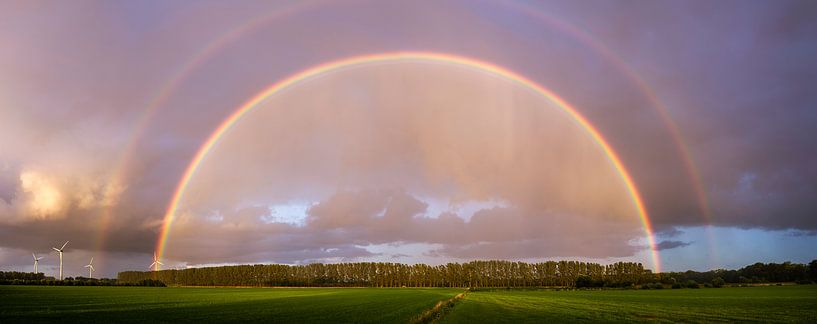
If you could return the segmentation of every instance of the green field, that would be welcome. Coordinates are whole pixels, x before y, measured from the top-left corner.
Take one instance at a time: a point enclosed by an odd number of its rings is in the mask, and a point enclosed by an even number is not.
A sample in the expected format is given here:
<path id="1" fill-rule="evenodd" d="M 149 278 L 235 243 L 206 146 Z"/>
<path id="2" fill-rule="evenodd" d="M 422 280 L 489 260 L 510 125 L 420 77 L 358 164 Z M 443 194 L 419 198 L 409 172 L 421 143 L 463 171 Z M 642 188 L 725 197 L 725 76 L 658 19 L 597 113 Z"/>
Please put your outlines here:
<path id="1" fill-rule="evenodd" d="M 443 321 L 447 323 L 469 323 L 480 322 L 503 323 L 533 323 L 579 321 L 614 321 L 619 322 L 642 321 L 689 322 L 745 322 L 750 321 L 773 322 L 817 322 L 817 285 L 781 286 L 704 289 L 624 290 L 582 290 L 564 291 L 542 290 L 503 290 L 470 292 L 466 298 L 456 305 Z"/>
<path id="2" fill-rule="evenodd" d="M 181 288 L 0 286 L 0 323 L 19 322 L 235 322 L 253 320 L 272 322 L 379 322 L 404 323 L 431 308 L 439 301 L 450 298 L 463 291 L 459 289 L 427 288 Z M 453 323 L 603 321 L 645 321 L 698 322 L 731 321 L 817 322 L 817 285 L 711 289 L 649 290 L 498 290 L 470 292 L 446 314 L 442 322 Z"/>
<path id="3" fill-rule="evenodd" d="M 463 290 L 434 288 L 426 289 L 308 288 L 159 288 L 137 287 L 59 287 L 37 286 L 0 286 L 0 323 L 17 322 L 140 322 L 240 322 L 256 320 L 266 322 L 380 322 L 402 323 L 432 307 L 439 301 L 451 298 Z"/>

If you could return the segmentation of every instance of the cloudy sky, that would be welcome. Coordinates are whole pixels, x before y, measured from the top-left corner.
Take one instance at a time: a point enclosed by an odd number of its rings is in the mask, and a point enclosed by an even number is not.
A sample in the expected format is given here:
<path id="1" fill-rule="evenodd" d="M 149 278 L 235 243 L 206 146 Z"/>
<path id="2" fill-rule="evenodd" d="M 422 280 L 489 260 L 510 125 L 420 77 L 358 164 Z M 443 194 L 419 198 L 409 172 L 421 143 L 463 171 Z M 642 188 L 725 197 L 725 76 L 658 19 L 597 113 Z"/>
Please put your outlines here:
<path id="1" fill-rule="evenodd" d="M 562 98 L 596 128 L 632 176 L 654 229 L 653 248 L 626 184 L 598 142 L 555 102 L 509 79 L 475 67 L 418 59 L 362 64 L 316 75 L 269 96 L 226 131 L 204 158 L 181 196 L 162 261 L 169 267 L 246 263 L 288 263 L 371 261 L 439 263 L 477 259 L 635 261 L 666 270 L 737 268 L 755 262 L 809 261 L 817 257 L 817 123 L 817 3 L 810 1 L 555 1 L 551 2 L 499 1 L 3 1 L 0 10 L 0 270 L 32 271 L 31 252 L 45 256 L 39 269 L 56 276 L 57 255 L 48 252 L 67 240 L 66 275 L 80 275 L 92 255 L 100 276 L 115 276 L 119 270 L 146 270 L 157 244 L 169 203 L 193 157 L 219 125 L 241 105 L 277 81 L 320 64 L 363 55 L 407 51 L 461 56 L 489 63 L 517 73 Z"/>

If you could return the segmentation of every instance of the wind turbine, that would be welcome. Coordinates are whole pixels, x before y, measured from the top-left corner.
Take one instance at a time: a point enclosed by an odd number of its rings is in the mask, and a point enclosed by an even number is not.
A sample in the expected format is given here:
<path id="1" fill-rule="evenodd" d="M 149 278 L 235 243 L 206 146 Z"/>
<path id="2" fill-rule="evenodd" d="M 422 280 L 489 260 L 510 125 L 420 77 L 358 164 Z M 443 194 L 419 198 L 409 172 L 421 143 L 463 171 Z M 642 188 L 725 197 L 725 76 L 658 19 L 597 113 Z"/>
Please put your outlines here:
<path id="1" fill-rule="evenodd" d="M 157 257 L 156 253 L 154 251 L 154 255 L 153 262 L 149 267 L 149 269 L 153 268 L 155 270 L 153 271 L 158 271 L 160 265 L 164 265 L 165 264 L 161 263 Z"/>
<path id="2" fill-rule="evenodd" d="M 93 256 L 90 260 L 89 264 L 84 266 L 84 267 L 89 268 L 89 278 L 93 278 L 92 275 L 93 271 L 95 271 L 95 270 L 92 264 L 93 260 Z"/>
<path id="3" fill-rule="evenodd" d="M 63 254 L 65 246 L 67 245 L 69 241 L 66 241 L 64 245 L 60 248 L 58 250 L 55 246 L 51 248 L 59 253 L 60 261 L 59 279 L 62 280 L 63 280 Z"/>
<path id="4" fill-rule="evenodd" d="M 34 261 L 34 272 L 35 274 L 38 273 L 38 266 L 39 260 L 43 259 L 43 257 L 39 257 L 39 259 L 33 252 L 32 254 Z"/>

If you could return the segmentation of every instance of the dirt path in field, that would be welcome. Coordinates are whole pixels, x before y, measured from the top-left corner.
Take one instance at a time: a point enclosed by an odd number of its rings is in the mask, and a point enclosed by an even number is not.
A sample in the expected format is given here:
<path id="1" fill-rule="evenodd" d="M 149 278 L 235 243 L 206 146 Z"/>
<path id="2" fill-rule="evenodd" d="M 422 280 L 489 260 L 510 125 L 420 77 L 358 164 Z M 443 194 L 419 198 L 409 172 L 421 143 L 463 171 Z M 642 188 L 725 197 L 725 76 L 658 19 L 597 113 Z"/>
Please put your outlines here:
<path id="1" fill-rule="evenodd" d="M 432 308 L 424 312 L 418 316 L 409 321 L 410 324 L 417 324 L 436 323 L 446 315 L 456 304 L 456 303 L 465 298 L 470 289 L 469 289 L 451 298 L 446 300 L 440 301 Z"/>

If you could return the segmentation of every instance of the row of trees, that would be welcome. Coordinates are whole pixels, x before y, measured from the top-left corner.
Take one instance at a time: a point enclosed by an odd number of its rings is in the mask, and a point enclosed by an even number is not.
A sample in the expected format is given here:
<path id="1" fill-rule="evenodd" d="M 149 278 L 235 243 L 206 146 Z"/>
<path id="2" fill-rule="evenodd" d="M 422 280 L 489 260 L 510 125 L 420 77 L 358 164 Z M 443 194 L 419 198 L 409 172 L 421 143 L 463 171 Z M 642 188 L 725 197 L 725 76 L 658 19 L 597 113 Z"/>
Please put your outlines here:
<path id="1" fill-rule="evenodd" d="M 756 263 L 737 270 L 726 270 L 722 269 L 703 272 L 690 271 L 682 272 L 671 272 L 658 274 L 656 279 L 661 282 L 667 284 L 672 284 L 676 282 L 683 282 L 694 281 L 700 283 L 707 283 L 719 278 L 728 283 L 742 284 L 747 283 L 788 282 L 797 282 L 804 283 L 817 281 L 817 260 L 813 260 L 808 264 L 801 264 L 788 262 L 780 263 Z"/>
<path id="2" fill-rule="evenodd" d="M 57 280 L 52 277 L 47 277 L 42 273 L 20 272 L 4 272 L 0 271 L 0 285 L 30 285 L 53 286 L 165 286 L 159 281 L 150 279 L 124 283 L 118 282 L 116 279 L 102 278 L 68 277 L 63 280 Z"/>
<path id="3" fill-rule="evenodd" d="M 698 283 L 719 287 L 725 283 L 734 284 L 774 282 L 791 282 L 808 283 L 817 281 L 817 259 L 807 264 L 785 263 L 756 263 L 737 270 L 723 270 L 653 273 L 638 263 L 622 262 L 607 265 L 570 261 L 531 263 L 493 260 L 431 266 L 423 264 L 412 265 L 374 262 L 332 264 L 286 265 L 277 264 L 228 266 L 151 272 L 128 271 L 119 273 L 118 280 L 77 277 L 60 281 L 41 273 L 19 272 L 0 272 L 0 284 L 33 285 L 76 285 L 80 286 L 117 285 L 159 286 L 168 285 L 209 286 L 321 286 L 344 287 L 469 287 L 475 288 L 492 287 L 630 287 L 636 285 L 649 288 L 661 285 L 685 287 Z"/>
<path id="4" fill-rule="evenodd" d="M 118 280 L 122 283 L 132 283 L 147 279 L 155 279 L 170 285 L 201 286 L 319 286 L 346 287 L 535 287 L 552 286 L 573 287 L 579 277 L 586 277 L 605 282 L 609 286 L 628 286 L 640 284 L 654 280 L 654 275 L 639 263 L 621 262 L 608 265 L 570 261 L 531 263 L 493 260 L 462 263 L 451 263 L 435 266 L 423 264 L 408 265 L 397 263 L 370 262 L 329 264 L 289 265 L 272 264 L 268 265 L 247 265 L 169 270 L 150 272 L 131 271 L 119 273 Z"/>
<path id="5" fill-rule="evenodd" d="M 10 271 L 6 272 L 0 271 L 0 281 L 15 280 L 36 280 L 55 279 L 52 277 L 47 277 L 42 273 L 24 272 Z"/>

